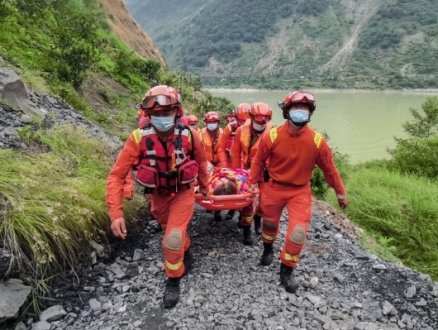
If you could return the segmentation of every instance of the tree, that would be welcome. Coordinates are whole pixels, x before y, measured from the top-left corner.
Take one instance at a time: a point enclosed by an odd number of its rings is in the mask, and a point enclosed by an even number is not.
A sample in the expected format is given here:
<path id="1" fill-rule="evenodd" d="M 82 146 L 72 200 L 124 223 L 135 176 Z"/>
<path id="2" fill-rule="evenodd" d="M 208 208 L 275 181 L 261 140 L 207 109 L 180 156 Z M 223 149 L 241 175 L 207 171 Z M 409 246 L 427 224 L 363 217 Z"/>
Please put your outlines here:
<path id="1" fill-rule="evenodd" d="M 425 114 L 423 117 L 418 110 L 411 108 L 409 110 L 414 118 L 413 122 L 406 122 L 403 126 L 404 130 L 412 137 L 416 137 L 424 139 L 428 139 L 438 135 L 438 97 L 430 97 L 422 104 L 422 108 Z"/>

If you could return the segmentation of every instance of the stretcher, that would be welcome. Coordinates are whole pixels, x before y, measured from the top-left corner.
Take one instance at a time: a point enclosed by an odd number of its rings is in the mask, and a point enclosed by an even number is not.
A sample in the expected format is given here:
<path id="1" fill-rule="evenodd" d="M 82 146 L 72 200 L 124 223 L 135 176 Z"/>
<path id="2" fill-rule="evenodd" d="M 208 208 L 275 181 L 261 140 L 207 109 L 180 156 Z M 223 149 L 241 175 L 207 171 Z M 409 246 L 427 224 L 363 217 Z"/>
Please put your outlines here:
<path id="1" fill-rule="evenodd" d="M 222 196 L 209 195 L 207 199 L 203 194 L 195 193 L 195 200 L 197 204 L 207 209 L 212 211 L 231 210 L 240 210 L 254 202 L 255 199 L 259 192 L 257 189 L 253 193 L 249 193 L 232 195 L 220 195 Z"/>

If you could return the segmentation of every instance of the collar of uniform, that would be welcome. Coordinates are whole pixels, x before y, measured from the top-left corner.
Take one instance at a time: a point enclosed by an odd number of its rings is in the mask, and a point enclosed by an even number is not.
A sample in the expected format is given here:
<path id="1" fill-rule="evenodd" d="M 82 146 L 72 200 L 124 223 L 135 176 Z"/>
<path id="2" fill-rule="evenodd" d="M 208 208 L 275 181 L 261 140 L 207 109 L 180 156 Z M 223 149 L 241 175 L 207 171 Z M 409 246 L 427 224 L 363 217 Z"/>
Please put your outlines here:
<path id="1" fill-rule="evenodd" d="M 286 121 L 286 122 L 284 126 L 290 136 L 295 137 L 300 136 L 304 134 L 310 129 L 308 125 L 307 123 L 304 127 L 303 127 L 295 134 L 293 134 L 290 130 L 289 125 L 292 125 L 288 122 L 290 121 Z"/>

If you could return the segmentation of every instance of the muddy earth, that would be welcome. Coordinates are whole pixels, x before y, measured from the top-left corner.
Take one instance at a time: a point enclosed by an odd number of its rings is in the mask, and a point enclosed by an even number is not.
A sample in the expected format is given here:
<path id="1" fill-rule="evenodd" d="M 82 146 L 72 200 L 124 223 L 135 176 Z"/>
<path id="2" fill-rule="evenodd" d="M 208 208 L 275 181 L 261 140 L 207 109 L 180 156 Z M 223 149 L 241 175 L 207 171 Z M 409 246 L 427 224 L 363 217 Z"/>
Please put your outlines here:
<path id="1" fill-rule="evenodd" d="M 348 233 L 327 219 L 327 213 L 322 214 L 320 205 L 315 205 L 307 243 L 300 263 L 294 272 L 301 289 L 295 294 L 287 293 L 279 284 L 279 260 L 268 266 L 260 266 L 260 260 L 263 246 L 260 238 L 255 236 L 256 244 L 251 247 L 242 245 L 242 234 L 237 225 L 237 216 L 231 221 L 223 219 L 220 223 L 213 222 L 212 215 L 197 207 L 189 229 L 195 261 L 190 273 L 182 279 L 180 301 L 176 307 L 168 310 L 163 308 L 162 299 L 166 276 L 162 268 L 164 259 L 161 248 L 162 233 L 155 221 L 145 222 L 137 229 L 131 229 L 126 241 L 112 240 L 109 245 L 98 247 L 110 251 L 110 259 L 102 259 L 84 269 L 79 273 L 67 275 L 56 283 L 50 303 L 44 306 L 60 313 L 49 322 L 41 321 L 33 325 L 33 319 L 26 320 L 30 329 L 79 329 L 102 330 L 127 329 L 290 329 L 333 329 L 358 330 L 399 329 L 438 330 L 438 282 L 434 283 L 428 275 L 424 275 L 398 264 L 385 262 L 363 250 L 353 237 L 357 230 Z M 286 213 L 282 215 L 280 238 L 275 245 L 278 256 L 284 239 Z"/>

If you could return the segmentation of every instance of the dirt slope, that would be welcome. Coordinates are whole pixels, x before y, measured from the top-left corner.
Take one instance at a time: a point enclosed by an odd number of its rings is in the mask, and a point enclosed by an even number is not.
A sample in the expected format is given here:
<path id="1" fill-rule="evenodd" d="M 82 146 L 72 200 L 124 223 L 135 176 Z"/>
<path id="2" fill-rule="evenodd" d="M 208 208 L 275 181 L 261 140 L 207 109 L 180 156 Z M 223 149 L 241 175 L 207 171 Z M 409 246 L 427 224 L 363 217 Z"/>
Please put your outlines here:
<path id="1" fill-rule="evenodd" d="M 155 45 L 152 39 L 142 29 L 132 17 L 127 8 L 124 0 L 101 0 L 102 7 L 104 11 L 109 17 L 109 23 L 113 30 L 121 39 L 141 56 L 147 58 L 151 58 L 160 61 L 165 66 L 167 66 L 166 60 Z"/>

